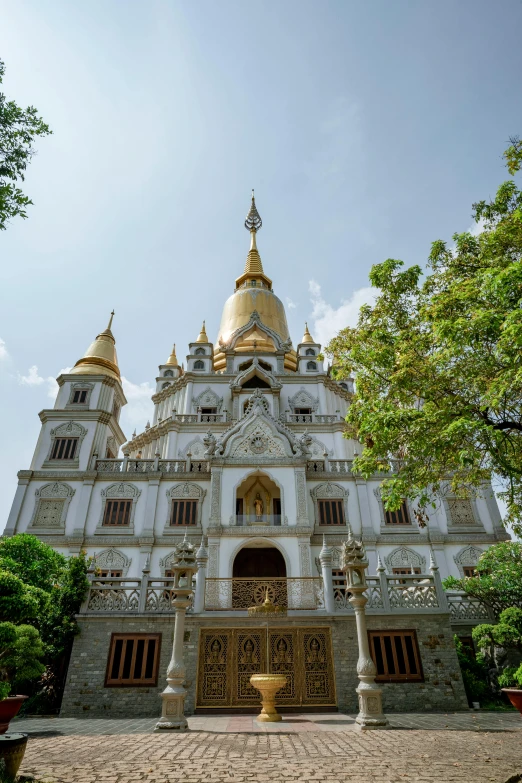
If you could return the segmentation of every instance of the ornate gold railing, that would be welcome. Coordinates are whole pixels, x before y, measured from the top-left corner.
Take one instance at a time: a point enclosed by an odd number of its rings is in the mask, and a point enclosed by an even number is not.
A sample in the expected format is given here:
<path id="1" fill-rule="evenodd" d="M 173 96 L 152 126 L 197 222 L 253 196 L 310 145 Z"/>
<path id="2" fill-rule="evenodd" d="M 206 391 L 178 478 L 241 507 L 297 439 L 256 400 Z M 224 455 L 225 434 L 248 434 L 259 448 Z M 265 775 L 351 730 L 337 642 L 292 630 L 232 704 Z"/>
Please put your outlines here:
<path id="1" fill-rule="evenodd" d="M 250 606 L 262 604 L 267 595 L 273 604 L 291 610 L 315 610 L 324 608 L 323 589 L 322 579 L 313 577 L 301 578 L 269 578 L 265 579 L 245 578 L 222 579 L 216 578 L 207 578 L 205 593 L 205 610 L 212 611 L 247 610 Z"/>

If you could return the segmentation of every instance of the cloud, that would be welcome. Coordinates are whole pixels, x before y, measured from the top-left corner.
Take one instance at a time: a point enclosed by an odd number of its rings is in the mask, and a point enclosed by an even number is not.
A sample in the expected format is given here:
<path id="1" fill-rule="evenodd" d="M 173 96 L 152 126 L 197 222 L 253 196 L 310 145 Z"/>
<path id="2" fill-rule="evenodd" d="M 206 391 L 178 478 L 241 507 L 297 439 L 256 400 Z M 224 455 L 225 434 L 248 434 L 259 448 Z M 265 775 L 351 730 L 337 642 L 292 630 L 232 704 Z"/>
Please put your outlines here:
<path id="1" fill-rule="evenodd" d="M 309 287 L 310 296 L 313 307 L 311 319 L 314 323 L 312 332 L 314 339 L 324 347 L 342 329 L 348 326 L 353 326 L 357 324 L 360 307 L 364 304 L 374 302 L 377 295 L 376 289 L 369 287 L 364 287 L 353 292 L 349 298 L 341 300 L 341 304 L 337 308 L 326 302 L 322 295 L 321 286 L 314 280 L 309 280 Z"/>
<path id="2" fill-rule="evenodd" d="M 298 306 L 293 300 L 288 297 L 286 297 L 286 299 L 287 307 L 290 309 L 296 309 Z"/>
<path id="3" fill-rule="evenodd" d="M 7 350 L 5 341 L 4 340 L 0 338 L 0 361 L 4 360 L 8 358 L 9 358 L 9 354 Z"/>
<path id="4" fill-rule="evenodd" d="M 34 365 L 29 368 L 27 375 L 18 374 L 18 382 L 20 385 L 24 385 L 32 387 L 47 384 L 47 396 L 53 400 L 55 399 L 59 388 L 58 384 L 53 376 L 44 377 L 39 375 L 37 365 Z M 71 368 L 70 367 L 60 370 L 58 375 L 69 372 Z"/>
<path id="5" fill-rule="evenodd" d="M 151 397 L 156 390 L 147 382 L 136 384 L 122 376 L 122 384 L 124 393 L 128 403 L 122 410 L 122 425 L 126 424 L 132 429 L 136 428 L 143 429 L 146 421 L 152 419 L 153 411 L 153 406 L 151 401 Z M 128 438 L 132 433 L 126 433 Z"/>
<path id="6" fill-rule="evenodd" d="M 44 377 L 38 375 L 38 367 L 34 365 L 29 368 L 27 376 L 18 375 L 18 382 L 22 385 L 33 386 L 42 385 L 45 381 Z"/>

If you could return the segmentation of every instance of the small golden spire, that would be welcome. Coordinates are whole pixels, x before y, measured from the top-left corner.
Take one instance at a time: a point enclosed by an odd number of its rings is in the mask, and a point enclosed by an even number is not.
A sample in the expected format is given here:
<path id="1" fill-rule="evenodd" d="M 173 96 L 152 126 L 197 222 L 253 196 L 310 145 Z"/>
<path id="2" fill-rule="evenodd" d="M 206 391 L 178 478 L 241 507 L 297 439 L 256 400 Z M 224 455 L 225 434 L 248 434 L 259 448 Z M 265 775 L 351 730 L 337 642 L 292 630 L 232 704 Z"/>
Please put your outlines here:
<path id="1" fill-rule="evenodd" d="M 305 321 L 305 331 L 302 339 L 302 343 L 313 343 L 314 345 L 314 341 L 308 329 L 308 325 Z"/>
<path id="2" fill-rule="evenodd" d="M 112 333 L 111 328 L 114 315 L 114 311 L 112 311 L 107 328 L 102 332 L 98 334 L 94 342 L 92 342 L 82 358 L 77 361 L 70 374 L 105 374 L 120 380 L 120 374 L 115 346 L 115 339 Z"/>
<path id="3" fill-rule="evenodd" d="M 178 363 L 176 355 L 175 346 L 175 344 L 173 344 L 172 352 L 167 360 L 166 365 L 175 366 L 173 367 L 178 367 Z"/>
<path id="4" fill-rule="evenodd" d="M 208 343 L 208 338 L 206 332 L 205 325 L 205 321 L 203 321 L 202 327 L 200 333 L 197 338 L 196 342 L 199 343 Z"/>

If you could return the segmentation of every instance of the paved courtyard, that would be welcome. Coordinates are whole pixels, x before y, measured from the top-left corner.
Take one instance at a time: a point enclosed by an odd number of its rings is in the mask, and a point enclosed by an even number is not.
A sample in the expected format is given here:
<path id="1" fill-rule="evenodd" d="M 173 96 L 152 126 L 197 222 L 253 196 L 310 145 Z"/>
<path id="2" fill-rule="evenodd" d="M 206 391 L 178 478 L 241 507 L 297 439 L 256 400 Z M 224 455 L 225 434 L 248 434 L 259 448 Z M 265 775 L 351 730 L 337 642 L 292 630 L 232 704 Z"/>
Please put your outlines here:
<path id="1" fill-rule="evenodd" d="M 390 716 L 392 730 L 360 734 L 354 730 L 353 716 L 337 714 L 289 715 L 280 724 L 258 725 L 253 716 L 203 716 L 190 718 L 191 732 L 152 734 L 155 721 L 150 719 L 22 719 L 11 724 L 11 729 L 28 732 L 30 737 L 21 772 L 40 781 L 59 783 L 218 783 L 345 783 L 404 783 L 408 781 L 450 783 L 454 781 L 497 782 L 516 781 L 522 773 L 522 718 L 516 713 L 470 713 L 451 714 L 399 714 Z"/>

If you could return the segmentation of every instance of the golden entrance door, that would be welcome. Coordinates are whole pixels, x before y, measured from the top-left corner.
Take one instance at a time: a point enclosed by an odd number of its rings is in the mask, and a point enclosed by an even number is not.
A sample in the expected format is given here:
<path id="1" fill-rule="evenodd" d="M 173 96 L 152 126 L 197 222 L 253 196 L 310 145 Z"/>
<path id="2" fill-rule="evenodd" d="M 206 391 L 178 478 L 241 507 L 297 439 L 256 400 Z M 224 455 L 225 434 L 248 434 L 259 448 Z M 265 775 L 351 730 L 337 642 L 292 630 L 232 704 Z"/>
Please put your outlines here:
<path id="1" fill-rule="evenodd" d="M 267 671 L 267 647 L 269 652 L 269 671 L 287 675 L 287 685 L 277 695 L 278 704 L 289 706 L 323 707 L 336 705 L 334 673 L 330 627 L 284 627 L 267 630 L 263 628 L 201 629 L 199 644 L 197 695 L 196 707 L 207 708 L 253 707 L 259 705 L 259 692 L 251 686 L 249 681 L 252 674 Z"/>

